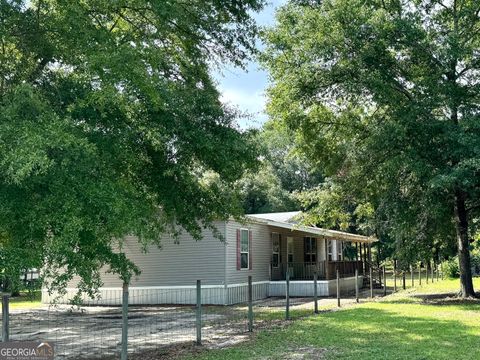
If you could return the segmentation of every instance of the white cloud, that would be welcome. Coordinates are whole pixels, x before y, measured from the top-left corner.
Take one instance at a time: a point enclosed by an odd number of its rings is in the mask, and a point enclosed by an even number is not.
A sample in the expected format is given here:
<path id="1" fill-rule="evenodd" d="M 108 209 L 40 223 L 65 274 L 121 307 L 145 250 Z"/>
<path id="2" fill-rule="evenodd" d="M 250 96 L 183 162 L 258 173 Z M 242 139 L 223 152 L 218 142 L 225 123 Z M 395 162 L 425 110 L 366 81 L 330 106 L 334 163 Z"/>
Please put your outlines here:
<path id="1" fill-rule="evenodd" d="M 242 128 L 253 127 L 261 127 L 264 122 L 266 121 L 267 117 L 265 113 L 265 109 L 266 99 L 264 93 L 259 91 L 255 92 L 249 92 L 242 89 L 235 89 L 227 88 L 225 89 L 220 89 L 221 93 L 221 101 L 225 104 L 232 106 L 249 115 L 248 118 L 240 119 L 239 124 Z"/>

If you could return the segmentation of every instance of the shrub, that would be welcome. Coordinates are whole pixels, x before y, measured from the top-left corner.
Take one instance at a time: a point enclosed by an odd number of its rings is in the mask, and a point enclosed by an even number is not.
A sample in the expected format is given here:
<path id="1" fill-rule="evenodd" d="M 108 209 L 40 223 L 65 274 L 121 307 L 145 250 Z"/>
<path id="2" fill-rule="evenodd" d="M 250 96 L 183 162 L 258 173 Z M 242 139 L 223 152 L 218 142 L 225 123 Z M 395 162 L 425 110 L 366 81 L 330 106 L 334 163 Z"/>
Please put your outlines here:
<path id="1" fill-rule="evenodd" d="M 451 278 L 458 278 L 460 274 L 459 271 L 458 259 L 459 258 L 455 257 L 450 259 L 443 262 L 442 264 L 442 268 L 444 273 L 446 277 Z"/>

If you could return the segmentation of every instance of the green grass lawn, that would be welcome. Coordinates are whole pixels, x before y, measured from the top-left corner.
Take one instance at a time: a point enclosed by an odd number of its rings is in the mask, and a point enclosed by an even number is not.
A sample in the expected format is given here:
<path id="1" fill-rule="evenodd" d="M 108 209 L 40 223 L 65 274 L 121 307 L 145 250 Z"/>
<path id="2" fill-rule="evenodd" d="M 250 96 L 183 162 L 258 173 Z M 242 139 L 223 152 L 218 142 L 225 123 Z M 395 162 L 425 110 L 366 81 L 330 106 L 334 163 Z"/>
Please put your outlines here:
<path id="1" fill-rule="evenodd" d="M 460 301 L 454 298 L 434 295 L 440 293 L 457 292 L 459 284 L 457 280 L 445 280 L 423 285 L 417 288 L 411 288 L 372 302 L 367 302 L 338 311 L 328 312 L 294 321 L 286 327 L 258 332 L 253 339 L 235 347 L 221 350 L 213 350 L 195 355 L 195 359 L 290 359 L 294 358 L 305 359 L 431 359 L 480 359 L 480 300 Z M 476 278 L 475 283 L 476 288 L 480 289 L 480 279 Z"/>
<path id="2" fill-rule="evenodd" d="M 42 306 L 41 299 L 41 291 L 36 291 L 32 293 L 34 294 L 21 293 L 20 296 L 10 298 L 9 307 L 11 309 L 24 309 L 37 308 Z M 0 302 L 0 312 L 2 307 L 1 300 Z"/>

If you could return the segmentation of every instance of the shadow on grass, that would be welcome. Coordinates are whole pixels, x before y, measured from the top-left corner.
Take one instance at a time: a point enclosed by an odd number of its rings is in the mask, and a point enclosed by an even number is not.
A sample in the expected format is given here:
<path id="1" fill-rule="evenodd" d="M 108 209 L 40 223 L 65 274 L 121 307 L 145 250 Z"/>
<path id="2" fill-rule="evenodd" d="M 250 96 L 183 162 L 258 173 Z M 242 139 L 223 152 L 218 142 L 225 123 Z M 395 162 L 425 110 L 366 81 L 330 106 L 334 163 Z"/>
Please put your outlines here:
<path id="1" fill-rule="evenodd" d="M 211 350 L 188 358 L 215 360 L 226 359 L 291 359 L 295 358 L 316 359 L 435 359 L 480 359 L 480 350 L 478 346 L 479 328 L 466 324 L 460 320 L 468 316 L 460 311 L 448 315 L 449 319 L 424 316 L 422 312 L 422 305 L 390 306 L 386 304 L 373 304 L 369 306 L 355 307 L 341 311 L 326 313 L 300 320 L 275 331 L 270 330 L 257 332 L 255 343 L 248 343 L 222 350 Z M 308 349 L 308 353 L 300 354 L 302 349 Z"/>
<path id="2" fill-rule="evenodd" d="M 382 300 L 381 303 L 392 304 L 419 304 L 423 305 L 444 306 L 455 306 L 463 310 L 480 310 L 480 298 L 473 298 L 463 299 L 458 297 L 456 293 L 444 293 L 442 294 L 421 294 L 411 295 L 411 294 L 407 297 L 394 298 Z"/>

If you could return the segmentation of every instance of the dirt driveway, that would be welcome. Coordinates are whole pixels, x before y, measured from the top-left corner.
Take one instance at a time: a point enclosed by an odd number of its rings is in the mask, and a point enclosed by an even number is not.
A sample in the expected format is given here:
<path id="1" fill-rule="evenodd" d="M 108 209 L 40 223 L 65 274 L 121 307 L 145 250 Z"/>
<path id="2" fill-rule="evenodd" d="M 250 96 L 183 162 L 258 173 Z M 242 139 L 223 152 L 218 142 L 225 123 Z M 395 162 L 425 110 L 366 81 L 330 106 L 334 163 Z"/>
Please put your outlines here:
<path id="1" fill-rule="evenodd" d="M 12 310 L 10 318 L 10 339 L 14 341 L 21 340 L 38 340 L 55 342 L 56 359 L 75 359 L 118 358 L 121 345 L 122 320 L 120 307 L 105 307 L 95 306 L 76 308 L 68 306 L 38 308 L 30 310 Z M 171 347 L 194 344 L 196 337 L 196 315 L 194 306 L 131 306 L 129 310 L 128 331 L 128 340 L 129 352 L 135 354 L 162 351 Z M 248 338 L 247 306 L 243 305 L 234 306 L 202 306 L 202 343 L 209 348 L 230 346 Z M 264 328 L 283 320 L 285 298 L 269 298 L 254 302 L 255 328 Z M 291 298 L 291 314 L 300 314 L 313 312 L 312 298 Z M 336 306 L 336 298 L 321 298 L 319 302 L 320 309 L 328 309 Z M 342 304 L 352 304 L 355 300 L 351 298 L 342 300 Z"/>

